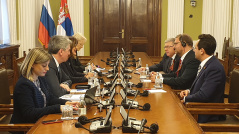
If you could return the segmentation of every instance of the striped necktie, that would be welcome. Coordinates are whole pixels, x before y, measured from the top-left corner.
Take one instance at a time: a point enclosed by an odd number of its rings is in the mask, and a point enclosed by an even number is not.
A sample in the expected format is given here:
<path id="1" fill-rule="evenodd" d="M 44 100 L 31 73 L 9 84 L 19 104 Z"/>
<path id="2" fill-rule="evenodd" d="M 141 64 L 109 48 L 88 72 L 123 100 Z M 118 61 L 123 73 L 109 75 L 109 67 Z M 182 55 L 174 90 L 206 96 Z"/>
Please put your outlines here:
<path id="1" fill-rule="evenodd" d="M 176 73 L 178 78 L 179 72 L 181 70 L 182 64 L 182 60 L 180 58 L 180 60 L 177 72 Z"/>
<path id="2" fill-rule="evenodd" d="M 171 65 L 169 69 L 172 71 L 173 71 L 174 65 L 175 60 L 171 58 L 171 64 L 170 62 Z"/>
<path id="3" fill-rule="evenodd" d="M 202 68 L 201 65 L 199 65 L 197 75 L 197 77 L 200 72 Z"/>

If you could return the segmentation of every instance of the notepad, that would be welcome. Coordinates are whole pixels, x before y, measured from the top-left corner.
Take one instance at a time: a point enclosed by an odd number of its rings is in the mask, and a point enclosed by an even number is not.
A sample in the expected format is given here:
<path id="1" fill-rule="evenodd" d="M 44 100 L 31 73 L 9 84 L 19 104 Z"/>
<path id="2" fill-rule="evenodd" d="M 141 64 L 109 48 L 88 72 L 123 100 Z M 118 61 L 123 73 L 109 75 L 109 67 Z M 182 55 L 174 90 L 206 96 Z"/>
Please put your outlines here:
<path id="1" fill-rule="evenodd" d="M 81 98 L 85 96 L 85 94 L 67 94 L 60 97 L 62 99 L 74 101 L 80 101 Z"/>
<path id="2" fill-rule="evenodd" d="M 86 93 L 87 89 L 71 89 L 70 93 L 73 94 L 81 94 Z"/>
<path id="3" fill-rule="evenodd" d="M 151 90 L 147 90 L 151 93 L 158 93 L 158 92 L 162 93 L 166 93 L 166 91 L 162 89 L 159 89 L 151 88 Z"/>

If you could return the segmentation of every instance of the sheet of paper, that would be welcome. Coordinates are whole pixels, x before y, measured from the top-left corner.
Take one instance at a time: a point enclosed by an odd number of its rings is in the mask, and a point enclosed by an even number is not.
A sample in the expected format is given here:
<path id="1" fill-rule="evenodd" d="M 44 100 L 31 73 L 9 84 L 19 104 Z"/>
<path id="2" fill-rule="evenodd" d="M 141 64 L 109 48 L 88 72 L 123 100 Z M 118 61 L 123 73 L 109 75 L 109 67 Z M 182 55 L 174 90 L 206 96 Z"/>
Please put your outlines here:
<path id="1" fill-rule="evenodd" d="M 141 82 L 151 82 L 151 80 L 146 79 L 142 79 Z"/>
<path id="2" fill-rule="evenodd" d="M 158 93 L 158 92 L 162 93 L 166 93 L 166 91 L 162 89 L 158 89 L 152 88 L 151 90 L 147 90 L 151 93 Z"/>
<path id="3" fill-rule="evenodd" d="M 78 94 L 86 93 L 87 89 L 71 89 L 70 93 L 73 94 L 80 93 Z"/>
<path id="4" fill-rule="evenodd" d="M 85 96 L 85 94 L 67 94 L 60 97 L 62 99 L 74 101 L 80 101 L 80 98 Z"/>

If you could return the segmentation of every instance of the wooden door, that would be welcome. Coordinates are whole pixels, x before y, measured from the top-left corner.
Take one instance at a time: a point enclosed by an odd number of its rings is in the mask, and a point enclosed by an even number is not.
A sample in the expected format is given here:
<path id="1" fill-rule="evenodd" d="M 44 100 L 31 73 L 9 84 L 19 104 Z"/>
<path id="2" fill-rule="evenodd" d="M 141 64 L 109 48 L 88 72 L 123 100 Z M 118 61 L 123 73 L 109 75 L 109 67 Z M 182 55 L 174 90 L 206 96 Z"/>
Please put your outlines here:
<path id="1" fill-rule="evenodd" d="M 127 50 L 131 50 L 134 52 L 147 52 L 148 55 L 159 56 L 161 51 L 160 39 L 161 37 L 160 21 L 161 16 L 160 9 L 161 4 L 160 0 L 91 0 L 90 5 L 90 32 L 91 56 L 100 51 L 111 51 L 117 48 L 124 48 Z"/>

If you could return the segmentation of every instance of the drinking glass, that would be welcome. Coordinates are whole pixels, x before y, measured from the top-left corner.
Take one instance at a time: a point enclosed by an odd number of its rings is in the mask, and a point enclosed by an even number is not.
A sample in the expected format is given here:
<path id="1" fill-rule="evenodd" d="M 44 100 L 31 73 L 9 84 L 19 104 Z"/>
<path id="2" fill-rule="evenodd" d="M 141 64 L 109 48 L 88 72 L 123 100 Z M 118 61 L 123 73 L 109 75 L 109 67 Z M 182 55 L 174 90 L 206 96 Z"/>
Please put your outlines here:
<path id="1" fill-rule="evenodd" d="M 62 112 L 62 116 L 61 119 L 68 120 L 74 119 L 73 118 L 73 107 L 70 105 L 67 105 L 63 106 Z"/>

